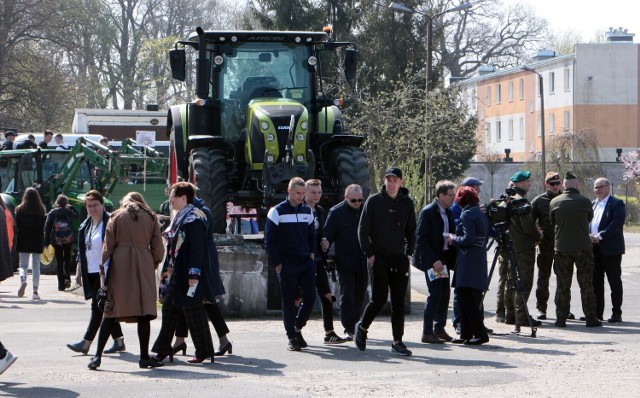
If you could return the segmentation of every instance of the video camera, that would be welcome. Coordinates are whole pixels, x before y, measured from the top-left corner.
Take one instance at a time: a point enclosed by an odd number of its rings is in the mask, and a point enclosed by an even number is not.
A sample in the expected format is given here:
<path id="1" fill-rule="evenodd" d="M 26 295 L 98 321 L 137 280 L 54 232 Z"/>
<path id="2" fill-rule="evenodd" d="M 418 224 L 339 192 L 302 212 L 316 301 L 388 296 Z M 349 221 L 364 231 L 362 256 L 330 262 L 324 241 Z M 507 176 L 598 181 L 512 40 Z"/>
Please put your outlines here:
<path id="1" fill-rule="evenodd" d="M 533 209 L 526 199 L 515 199 L 513 198 L 517 193 L 514 188 L 507 188 L 504 194 L 497 199 L 490 202 L 486 207 L 490 225 L 498 232 L 506 231 L 510 225 L 510 222 L 513 216 L 518 216 L 530 214 Z"/>

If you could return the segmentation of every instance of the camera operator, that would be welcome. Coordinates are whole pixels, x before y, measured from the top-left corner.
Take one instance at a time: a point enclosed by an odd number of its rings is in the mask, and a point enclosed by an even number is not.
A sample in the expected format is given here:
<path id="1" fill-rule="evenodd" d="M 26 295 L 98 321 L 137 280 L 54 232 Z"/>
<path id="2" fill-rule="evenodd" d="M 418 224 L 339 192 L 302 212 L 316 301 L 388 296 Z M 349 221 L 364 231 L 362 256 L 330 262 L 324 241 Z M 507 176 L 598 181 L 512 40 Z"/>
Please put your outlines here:
<path id="1" fill-rule="evenodd" d="M 543 237 L 543 233 L 537 229 L 531 214 L 531 206 L 526 197 L 531 185 L 530 178 L 532 174 L 528 171 L 518 171 L 510 178 L 514 185 L 515 194 L 510 197 L 514 212 L 510 229 L 510 233 L 516 257 L 520 278 L 524 291 L 518 294 L 515 288 L 516 282 L 512 272 L 508 272 L 507 296 L 513 298 L 516 332 L 523 325 L 528 325 L 530 321 L 526 316 L 525 307 L 532 288 L 534 273 L 536 244 L 540 242 Z M 531 319 L 531 326 L 539 326 L 542 322 Z M 505 305 L 507 314 L 509 310 L 510 303 L 506 300 Z"/>
<path id="2" fill-rule="evenodd" d="M 554 253 L 554 231 L 550 221 L 550 201 L 562 192 L 562 181 L 558 172 L 548 172 L 545 178 L 544 186 L 546 190 L 543 194 L 539 195 L 532 200 L 532 216 L 538 227 L 542 229 L 543 233 L 543 238 L 538 247 L 537 265 L 538 271 L 538 276 L 536 292 L 536 307 L 538 311 L 537 318 L 541 320 L 546 319 L 547 305 L 549 297 L 549 279 L 550 279 Z M 569 313 L 568 319 L 574 319 L 573 314 Z"/>

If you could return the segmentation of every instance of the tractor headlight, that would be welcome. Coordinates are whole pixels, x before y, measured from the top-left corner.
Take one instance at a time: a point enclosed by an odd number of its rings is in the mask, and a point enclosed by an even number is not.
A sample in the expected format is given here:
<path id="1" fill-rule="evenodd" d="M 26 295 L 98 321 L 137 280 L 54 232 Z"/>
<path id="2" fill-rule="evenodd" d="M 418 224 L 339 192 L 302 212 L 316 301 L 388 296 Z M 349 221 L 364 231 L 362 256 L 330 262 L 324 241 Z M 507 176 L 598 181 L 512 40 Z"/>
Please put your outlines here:
<path id="1" fill-rule="evenodd" d="M 297 137 L 298 140 L 300 141 L 304 141 L 304 135 L 302 134 L 298 134 Z"/>
<path id="2" fill-rule="evenodd" d="M 267 130 L 269 128 L 269 124 L 265 121 L 261 122 L 261 127 L 263 130 Z"/>
<path id="3" fill-rule="evenodd" d="M 267 137 L 267 141 L 270 142 L 274 141 L 274 135 L 272 134 L 268 134 Z"/>
<path id="4" fill-rule="evenodd" d="M 296 158 L 297 163 L 298 162 L 302 162 L 304 161 L 304 157 L 302 155 L 298 155 Z"/>
<path id="5" fill-rule="evenodd" d="M 268 155 L 267 160 L 268 163 L 272 163 L 274 162 L 274 158 L 273 155 Z"/>
<path id="6" fill-rule="evenodd" d="M 318 61 L 316 57 L 314 56 L 310 56 L 308 59 L 308 64 L 311 66 L 316 66 Z"/>
<path id="7" fill-rule="evenodd" d="M 307 129 L 307 125 L 308 125 L 306 121 L 304 121 L 301 123 L 301 127 L 304 131 L 305 130 Z"/>
<path id="8" fill-rule="evenodd" d="M 224 61 L 223 57 L 220 55 L 218 55 L 214 57 L 214 64 L 218 66 L 222 65 Z"/>

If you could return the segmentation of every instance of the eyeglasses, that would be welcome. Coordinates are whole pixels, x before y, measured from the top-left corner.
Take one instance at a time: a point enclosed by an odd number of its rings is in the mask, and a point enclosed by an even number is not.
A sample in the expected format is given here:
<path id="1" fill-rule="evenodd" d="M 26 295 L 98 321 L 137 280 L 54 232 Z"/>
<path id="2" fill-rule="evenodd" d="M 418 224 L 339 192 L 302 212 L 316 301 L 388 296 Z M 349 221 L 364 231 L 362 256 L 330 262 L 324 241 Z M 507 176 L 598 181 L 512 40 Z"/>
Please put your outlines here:
<path id="1" fill-rule="evenodd" d="M 363 198 L 357 199 L 350 198 L 349 201 L 352 203 L 360 202 L 360 203 L 364 202 L 364 199 Z"/>
<path id="2" fill-rule="evenodd" d="M 548 184 L 551 186 L 557 186 L 561 185 L 561 182 L 560 181 L 557 181 L 553 182 L 549 182 Z"/>

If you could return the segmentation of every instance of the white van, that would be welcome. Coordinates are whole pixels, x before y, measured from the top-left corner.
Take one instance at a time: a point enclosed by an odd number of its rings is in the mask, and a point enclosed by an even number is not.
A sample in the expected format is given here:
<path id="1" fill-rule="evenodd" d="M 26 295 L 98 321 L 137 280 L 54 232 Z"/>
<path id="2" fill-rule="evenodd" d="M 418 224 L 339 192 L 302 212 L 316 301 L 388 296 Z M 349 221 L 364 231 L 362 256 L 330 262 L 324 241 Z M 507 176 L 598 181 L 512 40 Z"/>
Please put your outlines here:
<path id="1" fill-rule="evenodd" d="M 61 133 L 63 137 L 64 144 L 67 145 L 70 149 L 75 146 L 76 142 L 79 137 L 82 137 L 95 142 L 99 142 L 103 136 L 98 134 L 81 134 Z M 44 140 L 44 132 L 38 133 L 22 133 L 17 136 L 14 142 L 14 147 L 20 143 L 28 139 L 28 137 L 30 134 L 34 136 L 36 145 Z M 50 149 L 56 149 L 55 138 L 53 138 L 48 145 Z M 59 133 L 54 133 L 54 137 Z"/>

